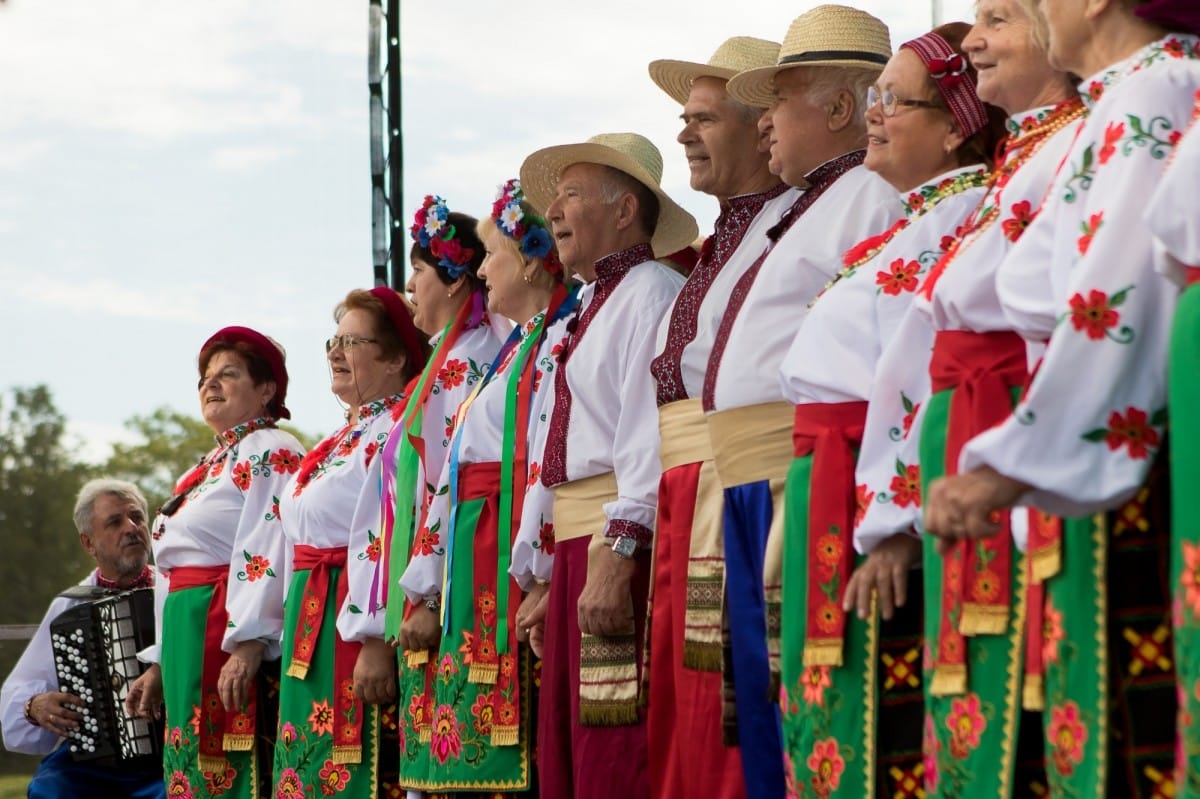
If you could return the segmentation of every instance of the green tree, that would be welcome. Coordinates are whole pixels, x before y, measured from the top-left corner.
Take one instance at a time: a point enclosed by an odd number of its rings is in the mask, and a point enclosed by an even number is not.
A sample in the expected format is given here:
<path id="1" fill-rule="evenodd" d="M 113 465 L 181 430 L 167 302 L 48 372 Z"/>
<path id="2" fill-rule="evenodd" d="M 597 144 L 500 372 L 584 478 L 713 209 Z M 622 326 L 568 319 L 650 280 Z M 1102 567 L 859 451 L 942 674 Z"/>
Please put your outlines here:
<path id="1" fill-rule="evenodd" d="M 105 474 L 134 482 L 142 489 L 150 505 L 151 517 L 160 505 L 172 495 L 175 482 L 197 463 L 215 444 L 213 431 L 202 421 L 165 407 L 160 407 L 147 416 L 134 416 L 125 423 L 126 427 L 142 439 L 135 444 L 116 443 L 103 469 Z"/>
<path id="2" fill-rule="evenodd" d="M 6 546 L 6 557 L 0 560 L 0 582 L 8 599 L 0 604 L 0 623 L 30 623 L 41 618 L 50 599 L 70 583 L 79 580 L 91 569 L 92 561 L 79 544 L 72 517 L 74 499 L 82 483 L 91 476 L 90 468 L 75 461 L 63 441 L 67 421 L 54 405 L 49 389 L 44 385 L 31 388 L 13 388 L 0 396 L 0 525 Z"/>
<path id="3" fill-rule="evenodd" d="M 41 621 L 53 596 L 87 574 L 93 562 L 79 544 L 72 517 L 74 500 L 82 483 L 91 476 L 90 468 L 75 461 L 63 440 L 66 421 L 56 408 L 46 385 L 29 388 L 11 388 L 0 395 L 0 534 L 5 545 L 5 558 L 0 559 L 0 597 L 0 624 L 32 624 Z M 32 773 L 38 759 L 0 751 L 0 773 Z M 20 640 L 0 643 L 0 675 L 7 676 L 28 643 Z"/>

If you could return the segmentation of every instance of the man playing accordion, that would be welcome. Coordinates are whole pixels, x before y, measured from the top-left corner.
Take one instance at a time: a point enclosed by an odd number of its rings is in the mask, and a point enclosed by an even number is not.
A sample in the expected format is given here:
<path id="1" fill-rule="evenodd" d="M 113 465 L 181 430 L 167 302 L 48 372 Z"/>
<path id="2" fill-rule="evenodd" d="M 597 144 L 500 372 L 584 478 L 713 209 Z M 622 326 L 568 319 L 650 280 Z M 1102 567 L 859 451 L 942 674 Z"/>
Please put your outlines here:
<path id="1" fill-rule="evenodd" d="M 45 755 L 27 791 L 31 799 L 46 797 L 131 797 L 138 799 L 166 797 L 159 759 L 149 758 L 150 764 L 124 768 L 112 768 L 75 760 L 62 740 L 80 727 L 83 699 L 60 691 L 51 639 L 50 624 L 63 612 L 86 601 L 86 592 L 74 589 L 55 598 L 30 643 L 0 691 L 0 729 L 5 749 L 28 754 Z M 103 477 L 86 483 L 81 489 L 75 505 L 74 518 L 82 547 L 95 559 L 97 566 L 79 585 L 123 591 L 153 585 L 153 573 L 148 564 L 150 545 L 146 499 L 134 484 Z"/>

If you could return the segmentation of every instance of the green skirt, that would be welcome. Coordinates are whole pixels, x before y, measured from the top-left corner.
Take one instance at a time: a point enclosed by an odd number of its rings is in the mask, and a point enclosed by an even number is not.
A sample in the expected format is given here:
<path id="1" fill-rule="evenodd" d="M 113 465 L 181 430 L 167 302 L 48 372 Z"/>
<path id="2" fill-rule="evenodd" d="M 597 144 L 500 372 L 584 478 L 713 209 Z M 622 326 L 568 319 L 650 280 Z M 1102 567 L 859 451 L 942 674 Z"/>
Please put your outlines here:
<path id="1" fill-rule="evenodd" d="M 427 663 L 400 661 L 401 750 L 400 755 L 400 783 L 406 788 L 433 792 L 536 793 L 533 762 L 535 667 L 529 648 L 512 641 L 509 653 L 487 648 L 498 623 L 505 623 L 505 613 L 497 616 L 496 581 L 498 572 L 495 564 L 497 503 L 494 495 L 458 502 L 451 549 L 450 590 L 444 600 L 448 617 L 438 651 L 429 653 Z M 519 604 L 520 590 L 510 583 L 510 594 Z M 481 557 L 482 552 L 494 553 L 491 557 Z M 505 572 L 500 579 L 513 579 Z"/>
<path id="2" fill-rule="evenodd" d="M 201 672 L 204 655 L 204 633 L 212 587 L 202 586 L 168 593 L 163 613 L 161 655 L 164 701 L 166 708 L 166 739 L 164 745 L 164 772 L 168 796 L 190 795 L 196 799 L 219 796 L 223 799 L 249 799 L 272 796 L 269 771 L 260 767 L 269 760 L 274 741 L 278 679 L 278 662 L 263 662 L 256 678 L 258 705 L 256 745 L 250 751 L 226 752 L 226 766 L 222 769 L 202 770 L 199 761 L 200 708 L 202 702 L 220 702 L 216 696 L 201 697 Z"/>
<path id="3" fill-rule="evenodd" d="M 802 654 L 806 631 L 809 496 L 813 456 L 796 457 L 789 470 L 786 489 L 782 595 L 781 706 L 788 796 L 814 796 L 853 799 L 919 795 L 923 767 L 921 753 L 921 584 L 919 574 L 912 575 L 906 606 L 898 608 L 892 620 L 882 623 L 876 614 L 862 621 L 853 613 L 847 615 L 843 667 L 804 666 Z"/>
<path id="4" fill-rule="evenodd" d="M 1043 765 L 1041 719 L 1037 711 L 1023 711 L 1026 598 L 1025 558 L 1014 553 L 1010 578 L 1012 587 L 1009 620 L 1005 634 L 966 636 L 967 691 L 959 695 L 932 695 L 930 671 L 926 663 L 925 782 L 927 797 L 996 797 L 1006 799 L 1045 795 L 1046 781 Z M 920 453 L 923 493 L 927 497 L 929 484 L 944 473 L 947 428 L 953 390 L 937 392 L 930 398 L 921 430 Z M 932 545 L 924 547 L 925 625 L 928 652 L 939 652 L 943 581 L 943 558 Z"/>
<path id="5" fill-rule="evenodd" d="M 283 666 L 279 696 L 279 729 L 274 755 L 274 795 L 280 797 L 312 795 L 294 793 L 306 786 L 320 786 L 321 795 L 360 799 L 388 796 L 395 785 L 398 748 L 394 705 L 385 708 L 365 703 L 354 705 L 346 713 L 351 721 L 356 708 L 362 708 L 361 762 L 346 762 L 334 752 L 334 715 L 338 704 L 334 674 L 335 648 L 354 646 L 341 640 L 336 631 L 338 608 L 334 589 L 343 570 L 333 566 L 330 570 L 330 591 L 324 608 L 320 632 L 307 674 L 303 680 L 286 674 L 291 660 L 296 626 L 302 611 L 300 605 L 310 570 L 295 571 L 286 602 L 282 644 Z M 350 691 L 352 687 L 344 684 L 339 690 Z"/>

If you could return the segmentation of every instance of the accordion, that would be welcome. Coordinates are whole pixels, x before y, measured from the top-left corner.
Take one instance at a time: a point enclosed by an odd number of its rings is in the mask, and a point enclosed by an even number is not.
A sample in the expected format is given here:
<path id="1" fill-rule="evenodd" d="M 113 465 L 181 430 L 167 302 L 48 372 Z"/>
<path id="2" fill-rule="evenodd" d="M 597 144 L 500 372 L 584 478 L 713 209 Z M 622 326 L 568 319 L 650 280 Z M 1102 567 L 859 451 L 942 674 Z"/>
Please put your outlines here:
<path id="1" fill-rule="evenodd" d="M 79 710 L 83 717 L 78 728 L 67 737 L 74 761 L 122 769 L 142 768 L 161 761 L 163 734 L 162 724 L 129 717 L 123 705 L 131 684 L 144 670 L 135 653 L 154 642 L 153 589 L 144 588 L 118 593 L 90 587 L 78 586 L 64 592 L 62 596 L 90 599 L 62 613 L 50 625 L 51 642 L 60 690 L 81 697 L 84 705 Z"/>

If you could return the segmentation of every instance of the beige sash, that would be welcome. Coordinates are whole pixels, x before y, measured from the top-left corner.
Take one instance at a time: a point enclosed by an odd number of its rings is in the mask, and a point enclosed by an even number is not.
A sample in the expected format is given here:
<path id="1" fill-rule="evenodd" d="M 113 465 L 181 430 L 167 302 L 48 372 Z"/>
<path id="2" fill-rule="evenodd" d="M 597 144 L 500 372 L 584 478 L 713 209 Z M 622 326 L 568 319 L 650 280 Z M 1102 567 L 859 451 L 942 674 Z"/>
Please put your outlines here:
<path id="1" fill-rule="evenodd" d="M 794 406 L 786 402 L 776 402 L 736 408 L 710 414 L 706 417 L 715 461 L 722 486 L 727 488 L 784 477 L 793 458 L 792 432 L 794 412 Z"/>
<path id="2" fill-rule="evenodd" d="M 613 471 L 558 485 L 554 489 L 554 525 L 556 542 L 567 541 L 587 535 L 598 535 L 602 533 L 607 520 L 602 506 L 617 499 L 617 482 Z"/>

